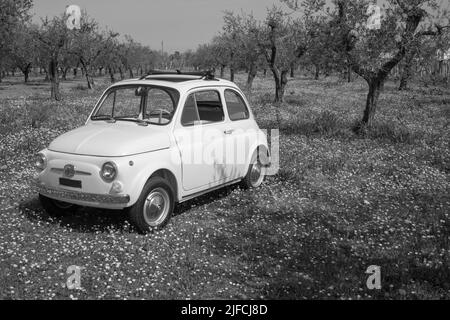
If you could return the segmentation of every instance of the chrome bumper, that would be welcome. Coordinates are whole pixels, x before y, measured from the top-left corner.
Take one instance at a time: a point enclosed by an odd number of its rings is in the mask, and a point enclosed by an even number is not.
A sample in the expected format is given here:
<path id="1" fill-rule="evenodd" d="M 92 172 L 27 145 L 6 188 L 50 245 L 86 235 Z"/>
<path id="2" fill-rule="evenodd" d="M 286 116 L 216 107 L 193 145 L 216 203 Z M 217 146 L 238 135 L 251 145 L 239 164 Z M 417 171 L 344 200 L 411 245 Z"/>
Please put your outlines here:
<path id="1" fill-rule="evenodd" d="M 77 201 L 91 203 L 95 204 L 116 205 L 124 205 L 129 203 L 130 199 L 130 195 L 117 195 L 97 194 L 93 194 L 73 191 L 65 190 L 58 189 L 46 186 L 35 180 L 34 186 L 38 193 L 51 198 L 56 198 L 59 200 L 68 202 L 73 201 Z"/>

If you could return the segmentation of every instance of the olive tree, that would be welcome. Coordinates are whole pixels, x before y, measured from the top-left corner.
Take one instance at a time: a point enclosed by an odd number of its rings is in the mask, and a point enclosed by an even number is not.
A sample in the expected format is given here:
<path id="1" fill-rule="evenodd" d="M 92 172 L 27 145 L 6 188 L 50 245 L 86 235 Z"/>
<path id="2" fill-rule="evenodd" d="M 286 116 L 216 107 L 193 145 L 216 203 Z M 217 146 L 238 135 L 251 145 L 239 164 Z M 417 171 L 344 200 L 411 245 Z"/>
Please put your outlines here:
<path id="1" fill-rule="evenodd" d="M 242 14 L 236 14 L 233 12 L 226 12 L 224 19 L 225 24 L 224 29 L 228 34 L 232 34 L 234 35 L 229 37 L 232 43 L 231 47 L 233 54 L 230 58 L 230 62 L 236 67 L 244 67 L 248 73 L 247 80 L 247 89 L 251 90 L 254 79 L 256 77 L 258 69 L 263 63 L 263 56 L 258 44 L 258 40 L 253 30 L 257 30 L 258 22 L 251 14 L 240 13 Z"/>
<path id="2" fill-rule="evenodd" d="M 40 44 L 42 59 L 48 62 L 48 67 L 47 71 L 51 85 L 51 98 L 57 100 L 61 99 L 59 88 L 58 68 L 61 57 L 66 54 L 67 43 L 69 39 L 68 30 L 66 26 L 66 20 L 64 15 L 51 19 L 45 18 L 42 22 L 42 24 L 35 34 Z"/>
<path id="3" fill-rule="evenodd" d="M 36 60 L 37 56 L 37 44 L 32 34 L 31 29 L 34 29 L 36 27 L 27 24 L 23 24 L 15 27 L 12 33 L 13 39 L 9 45 L 10 49 L 9 52 L 9 56 L 14 66 L 18 68 L 23 73 L 24 77 L 24 82 L 27 83 L 29 78 L 29 75 Z"/>
<path id="4" fill-rule="evenodd" d="M 103 52 L 110 48 L 110 43 L 118 34 L 111 32 L 106 32 L 102 33 L 99 31 L 98 24 L 95 20 L 89 17 L 85 11 L 81 18 L 79 29 L 69 30 L 69 37 L 70 41 L 69 48 L 69 53 L 76 57 L 81 67 L 86 78 L 88 89 L 93 89 L 95 84 L 91 71 L 92 67 Z"/>
<path id="5" fill-rule="evenodd" d="M 444 10 L 439 13 L 434 16 L 427 16 L 428 23 L 424 23 L 419 27 L 421 30 L 417 32 L 412 42 L 412 45 L 409 46 L 404 59 L 401 65 L 401 70 L 399 91 L 407 90 L 409 81 L 412 76 L 412 68 L 419 55 L 429 54 L 436 55 L 439 50 L 446 50 L 448 43 L 448 37 L 450 29 L 448 13 Z"/>
<path id="6" fill-rule="evenodd" d="M 384 84 L 393 68 L 399 64 L 411 48 L 415 47 L 417 38 L 421 30 L 420 26 L 426 18 L 431 16 L 437 10 L 437 4 L 435 0 L 386 0 L 383 8 L 375 7 L 372 0 L 333 0 L 330 8 L 326 2 L 321 0 L 304 0 L 303 2 L 315 3 L 316 7 L 316 13 L 327 17 L 332 35 L 329 45 L 337 53 L 343 56 L 352 70 L 366 81 L 368 85 L 368 93 L 363 117 L 359 129 L 366 126 L 371 126 L 374 120 L 380 95 L 383 89 Z M 292 7 L 299 7 L 300 0 L 282 0 Z"/>
<path id="7" fill-rule="evenodd" d="M 292 63 L 296 61 L 306 53 L 305 35 L 302 22 L 298 20 L 293 20 L 283 12 L 280 8 L 274 7 L 269 9 L 266 19 L 260 26 L 251 31 L 255 33 L 258 45 L 273 75 L 275 84 L 275 102 L 283 102 L 284 95 L 286 86 L 288 82 L 288 76 Z"/>
<path id="8" fill-rule="evenodd" d="M 2 68 L 9 64 L 6 60 L 10 61 L 10 57 L 8 55 L 11 51 L 10 45 L 14 39 L 13 33 L 16 28 L 21 25 L 25 23 L 29 18 L 29 11 L 32 6 L 32 0 L 1 0 L 0 3 L 0 67 Z M 1 78 L 2 71 L 0 72 L 0 80 Z"/>

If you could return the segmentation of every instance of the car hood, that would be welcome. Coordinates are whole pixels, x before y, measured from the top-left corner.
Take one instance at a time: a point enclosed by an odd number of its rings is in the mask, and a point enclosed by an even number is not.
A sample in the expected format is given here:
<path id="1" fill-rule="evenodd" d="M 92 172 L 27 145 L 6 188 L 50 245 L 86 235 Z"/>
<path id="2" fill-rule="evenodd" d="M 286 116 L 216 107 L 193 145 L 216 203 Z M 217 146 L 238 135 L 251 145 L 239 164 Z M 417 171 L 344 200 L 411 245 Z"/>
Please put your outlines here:
<path id="1" fill-rule="evenodd" d="M 94 156 L 109 157 L 119 157 L 165 149 L 170 147 L 170 139 L 165 127 L 159 127 L 154 125 L 142 126 L 132 122 L 121 122 L 112 123 L 99 123 L 89 124 L 61 135 L 50 144 L 49 150 L 57 152 Z"/>

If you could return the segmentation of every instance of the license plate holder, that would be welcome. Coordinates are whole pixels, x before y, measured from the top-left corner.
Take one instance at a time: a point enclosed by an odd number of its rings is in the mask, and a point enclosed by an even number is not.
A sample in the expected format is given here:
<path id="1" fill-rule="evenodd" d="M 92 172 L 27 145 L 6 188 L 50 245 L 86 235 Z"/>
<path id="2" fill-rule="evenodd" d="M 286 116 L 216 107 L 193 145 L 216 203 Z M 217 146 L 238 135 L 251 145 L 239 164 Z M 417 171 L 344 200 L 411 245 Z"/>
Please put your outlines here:
<path id="1" fill-rule="evenodd" d="M 60 185 L 68 187 L 81 189 L 82 187 L 82 182 L 77 180 L 73 180 L 64 178 L 60 178 L 59 181 Z"/>

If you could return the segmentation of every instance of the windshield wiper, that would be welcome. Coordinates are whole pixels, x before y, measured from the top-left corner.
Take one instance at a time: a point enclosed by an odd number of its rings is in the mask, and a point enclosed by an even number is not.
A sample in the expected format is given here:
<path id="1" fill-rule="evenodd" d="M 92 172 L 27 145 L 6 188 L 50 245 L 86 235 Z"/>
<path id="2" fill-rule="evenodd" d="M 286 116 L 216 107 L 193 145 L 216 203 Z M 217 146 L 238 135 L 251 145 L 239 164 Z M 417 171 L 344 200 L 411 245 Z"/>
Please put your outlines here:
<path id="1" fill-rule="evenodd" d="M 135 122 L 139 125 L 144 126 L 148 126 L 149 124 L 150 123 L 146 121 L 141 119 L 128 117 L 117 117 L 113 118 L 116 120 L 129 121 Z"/>

